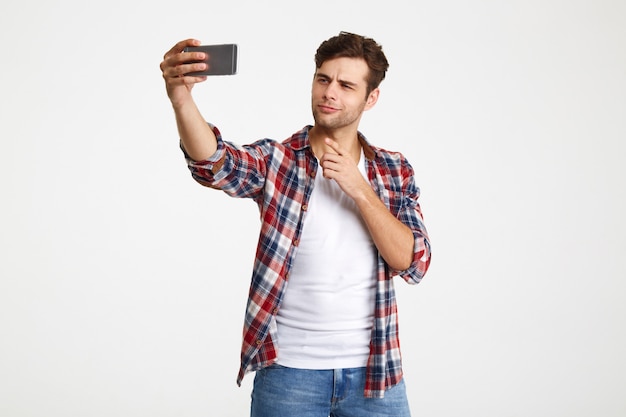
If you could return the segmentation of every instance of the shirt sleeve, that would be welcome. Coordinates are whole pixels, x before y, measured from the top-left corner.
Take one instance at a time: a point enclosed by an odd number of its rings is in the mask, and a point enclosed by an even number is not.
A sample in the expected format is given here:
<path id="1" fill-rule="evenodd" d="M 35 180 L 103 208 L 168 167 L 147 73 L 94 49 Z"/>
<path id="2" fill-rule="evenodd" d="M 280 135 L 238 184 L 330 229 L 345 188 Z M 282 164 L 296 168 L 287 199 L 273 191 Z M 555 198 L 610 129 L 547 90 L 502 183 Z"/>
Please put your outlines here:
<path id="1" fill-rule="evenodd" d="M 260 141 L 250 145 L 240 146 L 224 140 L 217 127 L 209 124 L 217 138 L 217 151 L 209 158 L 202 161 L 195 161 L 187 154 L 181 142 L 181 149 L 184 154 L 189 169 L 193 178 L 202 185 L 221 190 L 233 197 L 248 198 L 254 198 L 260 194 L 264 186 L 266 169 L 265 156 L 268 151 L 268 140 Z"/>
<path id="2" fill-rule="evenodd" d="M 399 220 L 410 228 L 413 234 L 414 239 L 413 260 L 408 269 L 395 272 L 410 284 L 415 284 L 419 283 L 429 268 L 431 257 L 431 245 L 425 225 L 420 205 L 418 201 L 420 194 L 420 189 L 416 186 L 414 178 L 414 172 L 408 161 L 404 160 L 401 167 L 402 179 L 402 187 L 403 193 L 402 204 L 398 216 Z"/>

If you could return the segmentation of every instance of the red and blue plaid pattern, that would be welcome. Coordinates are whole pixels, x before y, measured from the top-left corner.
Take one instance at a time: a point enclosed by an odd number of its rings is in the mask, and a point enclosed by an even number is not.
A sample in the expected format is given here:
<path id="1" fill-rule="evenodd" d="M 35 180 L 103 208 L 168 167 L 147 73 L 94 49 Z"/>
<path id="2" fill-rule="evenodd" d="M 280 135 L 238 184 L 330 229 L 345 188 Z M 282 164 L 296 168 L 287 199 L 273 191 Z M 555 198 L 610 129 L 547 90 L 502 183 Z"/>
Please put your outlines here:
<path id="1" fill-rule="evenodd" d="M 221 190 L 233 197 L 252 198 L 260 209 L 261 229 L 254 265 L 244 325 L 240 369 L 237 380 L 240 385 L 245 374 L 265 367 L 275 362 L 277 356 L 275 315 L 279 309 L 293 260 L 296 255 L 303 224 L 317 169 L 317 163 L 309 144 L 308 133 L 311 126 L 307 126 L 282 143 L 267 138 L 242 147 L 223 140 L 218 129 L 212 126 L 219 142 L 216 153 L 207 161 L 193 161 L 186 155 L 188 166 L 194 179 L 203 185 Z M 418 201 L 419 190 L 415 184 L 412 167 L 402 154 L 370 146 L 363 135 L 359 134 L 365 156 L 368 177 L 373 188 L 392 213 L 413 231 L 415 241 L 413 262 L 406 271 L 393 271 L 378 255 L 375 320 L 372 332 L 365 390 L 365 397 L 383 397 L 386 389 L 398 383 L 402 377 L 396 300 L 392 277 L 398 274 L 409 283 L 418 284 L 427 271 L 430 260 L 430 244 Z"/>

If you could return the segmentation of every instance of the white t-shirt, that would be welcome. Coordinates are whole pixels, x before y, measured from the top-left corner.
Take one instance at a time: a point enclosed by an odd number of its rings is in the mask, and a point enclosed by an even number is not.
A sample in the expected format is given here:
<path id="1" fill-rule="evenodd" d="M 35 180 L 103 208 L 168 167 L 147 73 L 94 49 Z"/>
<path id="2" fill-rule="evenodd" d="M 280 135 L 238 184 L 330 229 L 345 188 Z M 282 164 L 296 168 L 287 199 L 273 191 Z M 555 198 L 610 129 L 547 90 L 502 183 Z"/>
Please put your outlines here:
<path id="1" fill-rule="evenodd" d="M 319 166 L 303 226 L 300 242 L 290 274 L 282 304 L 277 315 L 278 345 L 277 363 L 287 367 L 309 369 L 331 369 L 366 366 L 369 351 L 375 304 L 376 266 L 376 248 L 353 200 L 344 193 L 336 182 L 323 177 L 322 168 Z M 361 172 L 366 179 L 363 153 L 358 164 Z"/>

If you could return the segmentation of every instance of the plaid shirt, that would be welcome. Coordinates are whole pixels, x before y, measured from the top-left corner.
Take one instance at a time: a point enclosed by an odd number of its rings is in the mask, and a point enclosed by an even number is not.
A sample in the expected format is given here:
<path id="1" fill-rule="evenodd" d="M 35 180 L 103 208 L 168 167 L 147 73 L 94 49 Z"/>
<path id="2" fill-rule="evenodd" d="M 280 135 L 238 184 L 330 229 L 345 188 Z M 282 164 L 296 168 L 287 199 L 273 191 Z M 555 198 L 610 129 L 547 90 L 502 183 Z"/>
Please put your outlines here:
<path id="1" fill-rule="evenodd" d="M 218 140 L 217 152 L 206 161 L 194 161 L 186 155 L 188 166 L 194 179 L 203 185 L 221 190 L 233 197 L 251 198 L 258 204 L 261 220 L 261 231 L 257 248 L 245 318 L 241 356 L 241 365 L 237 380 L 239 386 L 246 373 L 271 365 L 277 358 L 277 331 L 275 316 L 280 307 L 292 264 L 297 251 L 309 200 L 313 187 L 318 163 L 311 150 L 308 135 L 311 126 L 306 127 L 281 143 L 267 138 L 245 146 L 240 146 L 224 141 L 218 129 L 212 126 Z M 413 231 L 414 239 L 414 257 L 411 266 L 403 271 L 392 271 L 379 254 L 377 264 L 376 306 L 367 370 L 367 378 L 364 393 L 365 397 L 383 397 L 385 390 L 398 383 L 402 378 L 401 357 L 398 333 L 397 307 L 392 277 L 398 274 L 411 284 L 419 283 L 428 268 L 430 260 L 430 245 L 418 202 L 419 190 L 414 182 L 413 169 L 401 154 L 370 146 L 363 135 L 359 133 L 359 138 L 364 150 L 367 174 L 372 187 L 392 213 Z"/>

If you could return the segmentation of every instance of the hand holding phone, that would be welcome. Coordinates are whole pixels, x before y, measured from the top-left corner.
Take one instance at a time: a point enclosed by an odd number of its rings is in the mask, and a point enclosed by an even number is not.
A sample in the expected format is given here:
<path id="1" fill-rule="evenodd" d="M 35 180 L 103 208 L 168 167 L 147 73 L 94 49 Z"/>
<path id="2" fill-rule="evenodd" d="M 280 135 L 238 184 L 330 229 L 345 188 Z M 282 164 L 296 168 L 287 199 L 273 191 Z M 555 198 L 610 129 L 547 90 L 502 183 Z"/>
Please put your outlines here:
<path id="1" fill-rule="evenodd" d="M 201 52 L 205 53 L 207 57 L 204 61 L 207 65 L 207 69 L 203 71 L 193 72 L 185 75 L 194 76 L 232 75 L 237 73 L 237 67 L 238 49 L 236 44 L 222 44 L 220 45 L 205 45 L 185 48 L 183 52 Z"/>

